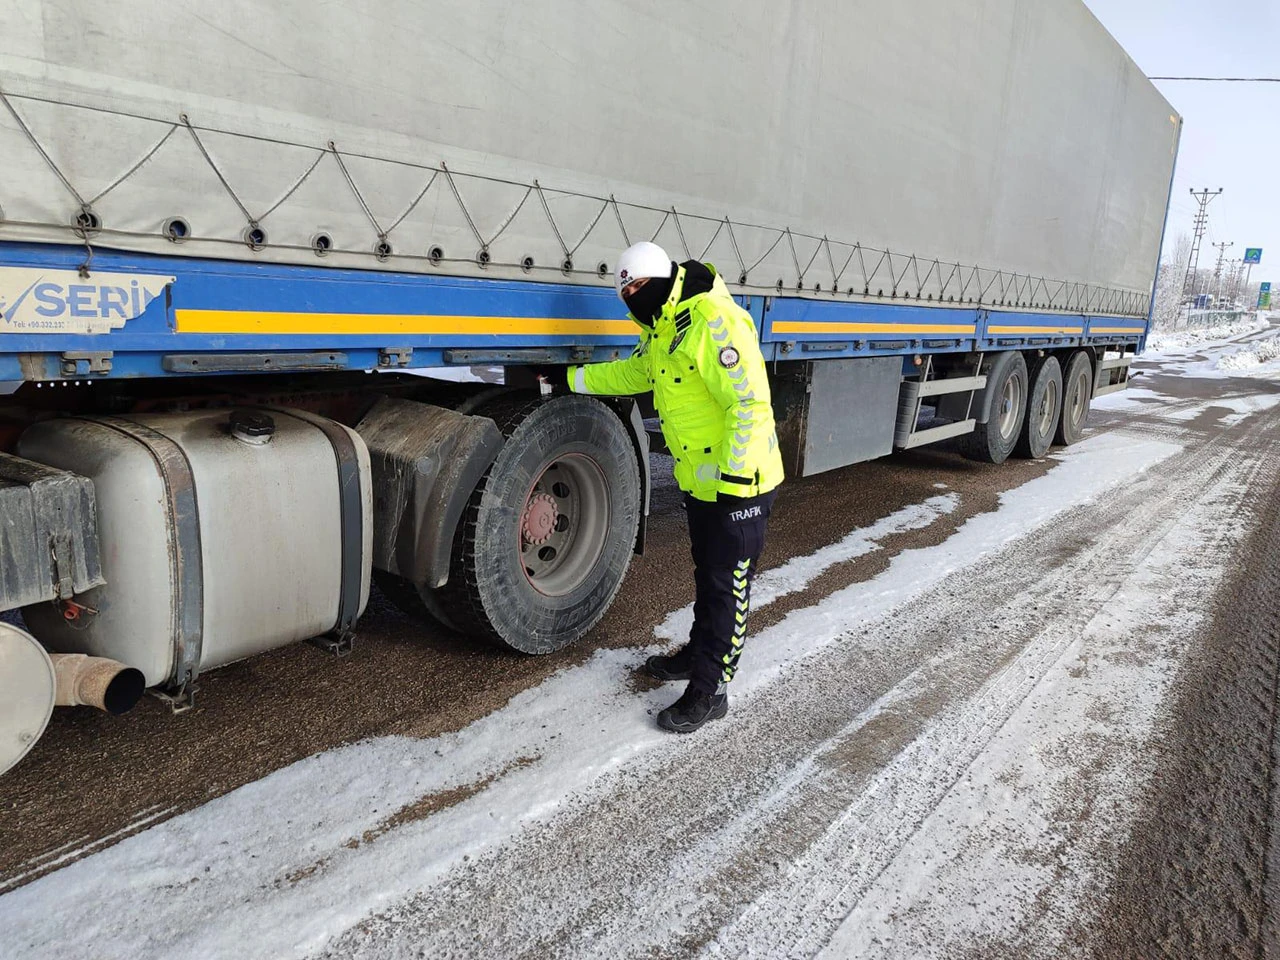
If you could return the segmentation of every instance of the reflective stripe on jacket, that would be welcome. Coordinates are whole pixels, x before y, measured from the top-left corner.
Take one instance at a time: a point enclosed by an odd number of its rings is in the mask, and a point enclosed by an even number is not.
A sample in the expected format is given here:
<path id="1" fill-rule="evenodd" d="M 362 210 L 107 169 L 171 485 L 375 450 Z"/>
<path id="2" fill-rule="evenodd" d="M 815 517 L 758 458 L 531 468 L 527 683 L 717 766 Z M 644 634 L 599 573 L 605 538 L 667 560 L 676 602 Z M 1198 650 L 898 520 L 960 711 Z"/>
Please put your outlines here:
<path id="1" fill-rule="evenodd" d="M 749 497 L 772 490 L 782 482 L 784 471 L 778 447 L 766 369 L 751 316 L 734 302 L 721 277 L 715 275 L 710 291 L 682 300 L 687 267 L 679 266 L 670 295 L 653 327 L 640 323 L 641 339 L 628 359 L 568 368 L 569 385 L 575 392 L 602 395 L 635 395 L 652 390 L 666 443 L 674 458 L 674 475 L 680 488 L 699 500 L 713 501 L 719 495 Z"/>

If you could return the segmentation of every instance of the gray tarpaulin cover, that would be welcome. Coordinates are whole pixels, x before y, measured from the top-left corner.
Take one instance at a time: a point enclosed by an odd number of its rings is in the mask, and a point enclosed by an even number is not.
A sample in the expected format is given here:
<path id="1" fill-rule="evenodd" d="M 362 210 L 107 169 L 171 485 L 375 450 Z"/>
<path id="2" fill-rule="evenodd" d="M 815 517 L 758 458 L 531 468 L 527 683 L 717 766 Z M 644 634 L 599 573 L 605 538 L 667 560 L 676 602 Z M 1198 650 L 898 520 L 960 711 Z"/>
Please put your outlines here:
<path id="1" fill-rule="evenodd" d="M 9 0 L 0 6 L 0 239 L 78 243 L 77 217 L 95 245 L 191 256 L 591 283 L 627 242 L 654 237 L 674 255 L 708 258 L 745 291 L 779 288 L 813 297 L 898 291 L 944 299 L 976 297 L 1065 304 L 1064 291 L 1084 283 L 1111 291 L 1110 310 L 1143 313 L 1156 262 L 1179 125 L 1175 112 L 1079 0 L 713 0 L 691 3 L 668 0 L 344 0 Z"/>

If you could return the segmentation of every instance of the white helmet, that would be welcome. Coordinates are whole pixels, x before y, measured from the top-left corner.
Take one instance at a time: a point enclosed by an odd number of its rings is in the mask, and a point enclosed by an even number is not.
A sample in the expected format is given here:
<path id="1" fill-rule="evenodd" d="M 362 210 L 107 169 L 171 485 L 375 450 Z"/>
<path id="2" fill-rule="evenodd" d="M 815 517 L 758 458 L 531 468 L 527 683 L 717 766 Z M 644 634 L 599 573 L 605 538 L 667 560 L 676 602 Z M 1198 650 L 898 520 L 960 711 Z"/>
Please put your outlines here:
<path id="1" fill-rule="evenodd" d="M 642 241 L 632 245 L 620 255 L 615 272 L 615 287 L 620 298 L 623 288 L 635 280 L 643 278 L 667 278 L 672 276 L 672 262 L 665 250 L 656 244 L 648 241 Z"/>

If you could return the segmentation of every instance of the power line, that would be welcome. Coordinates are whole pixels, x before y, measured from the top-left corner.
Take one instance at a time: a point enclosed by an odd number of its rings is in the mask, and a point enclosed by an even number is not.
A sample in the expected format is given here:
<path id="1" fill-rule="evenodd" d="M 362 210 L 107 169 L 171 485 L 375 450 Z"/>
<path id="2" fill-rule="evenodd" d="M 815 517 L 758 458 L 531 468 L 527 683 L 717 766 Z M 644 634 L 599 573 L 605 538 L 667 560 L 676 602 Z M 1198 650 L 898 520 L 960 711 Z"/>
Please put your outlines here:
<path id="1" fill-rule="evenodd" d="M 1221 82 L 1254 83 L 1280 83 L 1280 77 L 1212 77 L 1190 76 L 1150 76 L 1147 80 L 1178 81 Z"/>
<path id="2" fill-rule="evenodd" d="M 1198 208 L 1194 221 L 1194 232 L 1183 282 L 1182 292 L 1185 297 L 1190 283 L 1193 300 L 1197 292 L 1197 274 L 1202 238 L 1208 226 L 1207 205 L 1223 193 L 1220 187 L 1215 193 L 1206 188 L 1201 191 L 1189 190 L 1190 194 L 1197 202 Z"/>
<path id="3" fill-rule="evenodd" d="M 1226 250 L 1235 244 L 1232 242 L 1213 243 L 1213 246 L 1218 249 L 1219 253 L 1216 267 L 1214 273 L 1214 306 L 1220 301 L 1222 269 L 1226 258 Z"/>

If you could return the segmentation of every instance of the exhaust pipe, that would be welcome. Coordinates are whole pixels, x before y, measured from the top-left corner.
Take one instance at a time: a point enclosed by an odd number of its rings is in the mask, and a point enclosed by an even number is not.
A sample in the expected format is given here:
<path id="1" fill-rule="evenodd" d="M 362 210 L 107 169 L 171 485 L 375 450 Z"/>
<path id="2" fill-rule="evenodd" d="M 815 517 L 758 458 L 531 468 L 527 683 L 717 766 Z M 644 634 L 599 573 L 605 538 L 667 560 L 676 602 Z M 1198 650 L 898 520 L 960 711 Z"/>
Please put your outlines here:
<path id="1" fill-rule="evenodd" d="M 141 671 L 110 659 L 89 656 L 84 654 L 52 654 L 56 678 L 56 706 L 88 705 L 117 716 L 125 713 L 137 703 L 145 691 L 145 678 Z"/>

